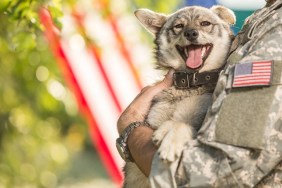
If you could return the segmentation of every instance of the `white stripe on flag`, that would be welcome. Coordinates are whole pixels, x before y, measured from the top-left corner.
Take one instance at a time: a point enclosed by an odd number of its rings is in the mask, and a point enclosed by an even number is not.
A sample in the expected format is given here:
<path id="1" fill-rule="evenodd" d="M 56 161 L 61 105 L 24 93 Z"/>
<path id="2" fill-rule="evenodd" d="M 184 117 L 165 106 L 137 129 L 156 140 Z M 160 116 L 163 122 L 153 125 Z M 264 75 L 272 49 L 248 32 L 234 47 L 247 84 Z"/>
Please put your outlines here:
<path id="1" fill-rule="evenodd" d="M 100 72 L 98 72 L 98 69 L 95 65 L 94 59 L 92 57 L 85 48 L 79 49 L 72 49 L 67 45 L 63 43 L 63 47 L 70 62 L 70 65 L 74 74 L 77 79 L 80 86 L 83 94 L 88 104 L 92 114 L 97 121 L 97 125 L 99 128 L 111 153 L 119 168 L 122 168 L 123 162 L 118 153 L 115 146 L 115 141 L 118 136 L 116 124 L 119 114 L 113 102 L 110 100 L 111 98 L 105 86 Z"/>
<path id="2" fill-rule="evenodd" d="M 128 66 L 126 66 L 125 60 L 119 52 L 118 48 L 119 48 L 114 37 L 115 36 L 109 23 L 104 21 L 102 17 L 98 15 L 93 12 L 86 15 L 84 25 L 88 35 L 92 38 L 98 43 L 101 48 L 103 65 L 111 82 L 116 95 L 124 110 L 140 91 Z"/>

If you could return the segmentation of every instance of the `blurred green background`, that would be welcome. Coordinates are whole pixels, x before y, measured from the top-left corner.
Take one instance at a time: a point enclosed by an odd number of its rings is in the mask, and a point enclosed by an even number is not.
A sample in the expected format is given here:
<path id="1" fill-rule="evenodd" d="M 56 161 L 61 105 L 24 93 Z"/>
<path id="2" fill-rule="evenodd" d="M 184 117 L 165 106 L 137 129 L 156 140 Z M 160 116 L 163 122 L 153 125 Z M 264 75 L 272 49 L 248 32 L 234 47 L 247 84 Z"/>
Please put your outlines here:
<path id="1" fill-rule="evenodd" d="M 40 23 L 38 12 L 40 7 L 48 7 L 57 26 L 62 29 L 61 20 L 63 8 L 74 6 L 80 1 L 62 0 L 0 0 L 0 7 L 0 188 L 67 187 L 84 187 L 84 185 L 97 185 L 94 187 L 113 187 L 90 141 L 87 124 L 80 115 L 74 96 L 66 86 L 59 69 L 43 34 L 43 27 Z M 130 13 L 133 13 L 134 7 L 155 7 L 156 10 L 168 12 L 176 7 L 178 1 L 151 1 L 145 2 L 136 0 L 128 3 Z"/>
<path id="2" fill-rule="evenodd" d="M 42 33 L 42 27 L 39 21 L 38 14 L 38 9 L 50 3 L 50 9 L 58 24 L 61 23 L 57 20 L 62 16 L 61 8 L 64 2 L 60 1 L 40 1 L 26 0 L 12 1 L 6 0 L 0 2 L 0 107 L 0 187 L 6 188 L 13 187 L 55 187 L 66 182 L 75 180 L 75 178 L 89 178 L 89 176 L 106 176 L 104 171 L 97 158 L 88 138 L 87 127 L 85 122 L 80 116 L 74 99 L 68 88 L 66 88 L 56 63 L 51 53 L 47 42 Z M 77 164 L 81 159 L 76 160 L 83 154 L 85 155 L 83 159 L 89 159 L 90 164 L 97 169 L 85 175 L 88 169 L 82 164 Z M 81 177 L 84 173 L 85 177 Z"/>

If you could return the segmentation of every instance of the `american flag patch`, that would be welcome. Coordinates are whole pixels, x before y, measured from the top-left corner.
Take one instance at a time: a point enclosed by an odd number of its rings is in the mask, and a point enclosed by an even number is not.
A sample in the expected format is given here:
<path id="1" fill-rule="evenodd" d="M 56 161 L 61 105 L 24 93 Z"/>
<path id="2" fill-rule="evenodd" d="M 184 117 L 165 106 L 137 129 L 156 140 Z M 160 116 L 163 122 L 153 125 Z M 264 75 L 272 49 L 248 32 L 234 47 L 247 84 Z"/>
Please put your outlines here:
<path id="1" fill-rule="evenodd" d="M 234 73 L 234 77 L 232 87 L 238 87 L 259 86 L 269 86 L 271 83 L 272 73 L 272 69 L 273 61 L 269 60 L 267 61 L 261 61 L 244 63 L 240 64 L 236 64 Z"/>

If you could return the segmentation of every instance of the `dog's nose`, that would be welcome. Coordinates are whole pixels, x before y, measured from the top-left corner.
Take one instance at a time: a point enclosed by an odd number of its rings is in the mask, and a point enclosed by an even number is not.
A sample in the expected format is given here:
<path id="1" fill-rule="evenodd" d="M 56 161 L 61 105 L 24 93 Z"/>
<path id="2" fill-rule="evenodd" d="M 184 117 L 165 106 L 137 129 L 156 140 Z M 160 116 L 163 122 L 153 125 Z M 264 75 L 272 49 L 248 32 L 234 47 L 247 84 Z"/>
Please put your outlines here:
<path id="1" fill-rule="evenodd" d="M 198 38 L 199 34 L 197 30 L 193 29 L 189 29 L 184 32 L 184 36 L 189 40 L 192 41 Z"/>

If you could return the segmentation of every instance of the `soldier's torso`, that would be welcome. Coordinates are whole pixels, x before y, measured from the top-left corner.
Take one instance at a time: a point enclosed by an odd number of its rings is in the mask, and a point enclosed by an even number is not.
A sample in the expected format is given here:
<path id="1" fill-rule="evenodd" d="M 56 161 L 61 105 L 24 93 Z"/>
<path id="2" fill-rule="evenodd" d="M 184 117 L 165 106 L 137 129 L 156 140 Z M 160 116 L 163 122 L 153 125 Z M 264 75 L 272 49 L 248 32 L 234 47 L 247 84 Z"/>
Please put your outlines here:
<path id="1" fill-rule="evenodd" d="M 231 169 L 235 171 L 241 167 L 246 168 L 246 166 L 253 168 L 254 163 L 250 161 L 259 161 L 256 165 L 257 170 L 251 175 L 245 176 L 246 182 L 255 182 L 255 180 L 247 180 L 255 177 L 259 179 L 264 174 L 260 172 L 261 168 L 265 172 L 270 171 L 277 159 L 273 156 L 267 156 L 265 151 L 269 152 L 271 147 L 276 152 L 276 146 L 281 140 L 274 140 L 266 143 L 265 141 L 269 140 L 270 134 L 278 134 L 278 130 L 272 129 L 275 125 L 279 114 L 278 114 L 281 98 L 281 91 L 282 53 L 281 36 L 282 32 L 277 27 L 282 24 L 282 12 L 281 8 L 282 1 L 278 0 L 271 8 L 264 8 L 258 11 L 247 20 L 245 25 L 235 38 L 232 45 L 230 55 L 227 61 L 227 66 L 220 77 L 214 93 L 214 99 L 213 104 L 206 117 L 204 125 L 200 131 L 198 137 L 200 141 L 224 151 L 228 156 L 236 161 L 231 165 Z M 271 69 L 271 84 L 268 86 L 256 86 L 234 87 L 234 80 L 236 77 L 235 69 L 238 64 L 255 63 L 253 62 L 272 62 Z M 272 34 L 278 35 L 275 39 L 267 38 Z M 236 146 L 238 147 L 230 149 L 228 145 Z M 242 158 L 246 157 L 246 161 L 243 163 Z M 246 186 L 254 186 L 250 184 Z"/>

